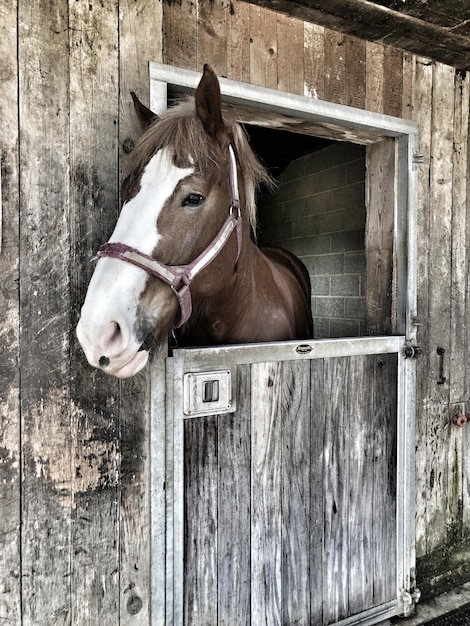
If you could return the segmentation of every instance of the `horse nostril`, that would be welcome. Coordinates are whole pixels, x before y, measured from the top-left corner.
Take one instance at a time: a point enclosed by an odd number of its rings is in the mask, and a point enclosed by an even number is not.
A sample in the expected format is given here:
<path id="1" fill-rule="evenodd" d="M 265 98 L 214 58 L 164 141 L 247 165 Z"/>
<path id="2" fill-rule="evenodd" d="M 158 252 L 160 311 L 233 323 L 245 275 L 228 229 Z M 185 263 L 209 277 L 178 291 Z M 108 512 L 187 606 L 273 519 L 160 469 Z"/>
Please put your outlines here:
<path id="1" fill-rule="evenodd" d="M 153 343 L 154 336 L 154 332 L 152 331 L 148 333 L 144 340 L 139 349 L 139 351 L 150 351 L 151 348 Z"/>
<path id="2" fill-rule="evenodd" d="M 118 322 L 113 322 L 114 328 L 114 330 L 111 340 L 116 340 L 121 334 L 121 328 Z"/>
<path id="3" fill-rule="evenodd" d="M 101 356 L 99 360 L 99 363 L 100 367 L 104 367 L 102 368 L 109 366 L 110 362 L 109 358 L 105 356 Z"/>

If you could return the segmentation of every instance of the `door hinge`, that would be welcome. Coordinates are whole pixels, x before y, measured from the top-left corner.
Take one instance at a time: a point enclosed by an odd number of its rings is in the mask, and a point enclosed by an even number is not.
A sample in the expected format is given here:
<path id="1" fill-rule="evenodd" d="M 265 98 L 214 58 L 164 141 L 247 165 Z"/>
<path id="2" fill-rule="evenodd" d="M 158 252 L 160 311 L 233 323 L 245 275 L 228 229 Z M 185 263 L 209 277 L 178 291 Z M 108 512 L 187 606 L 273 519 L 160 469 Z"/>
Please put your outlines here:
<path id="1" fill-rule="evenodd" d="M 423 353 L 421 347 L 413 344 L 407 344 L 404 349 L 403 353 L 406 358 L 416 358 Z"/>

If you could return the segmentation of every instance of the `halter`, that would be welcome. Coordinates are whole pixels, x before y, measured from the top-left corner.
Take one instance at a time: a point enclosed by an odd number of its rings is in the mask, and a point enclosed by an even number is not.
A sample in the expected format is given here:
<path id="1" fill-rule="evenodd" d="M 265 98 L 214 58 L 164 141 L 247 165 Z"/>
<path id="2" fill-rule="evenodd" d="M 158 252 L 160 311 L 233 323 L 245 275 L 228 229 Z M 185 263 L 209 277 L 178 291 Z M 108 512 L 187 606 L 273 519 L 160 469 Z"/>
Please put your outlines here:
<path id="1" fill-rule="evenodd" d="M 181 312 L 180 320 L 176 328 L 181 327 L 190 317 L 192 310 L 192 301 L 189 287 L 193 279 L 212 262 L 225 245 L 235 229 L 237 237 L 237 262 L 240 254 L 242 237 L 241 225 L 242 224 L 238 188 L 237 166 L 235 156 L 231 145 L 229 145 L 231 202 L 229 209 L 229 214 L 218 233 L 209 245 L 190 263 L 186 265 L 167 265 L 123 243 L 106 243 L 101 245 L 97 254 L 97 258 L 109 257 L 125 261 L 142 269 L 152 276 L 160 280 L 171 287 L 177 297 Z"/>

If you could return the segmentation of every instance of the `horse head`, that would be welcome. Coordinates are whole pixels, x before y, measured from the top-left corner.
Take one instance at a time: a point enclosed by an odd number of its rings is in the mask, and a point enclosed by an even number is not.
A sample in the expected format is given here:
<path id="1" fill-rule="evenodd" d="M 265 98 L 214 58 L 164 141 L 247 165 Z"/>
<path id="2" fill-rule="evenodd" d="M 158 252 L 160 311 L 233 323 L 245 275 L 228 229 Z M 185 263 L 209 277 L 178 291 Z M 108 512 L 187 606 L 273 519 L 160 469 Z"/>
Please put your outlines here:
<path id="1" fill-rule="evenodd" d="M 120 378 L 132 376 L 143 368 L 148 361 L 150 345 L 165 340 L 171 330 L 187 322 L 194 306 L 211 299 L 222 290 L 229 289 L 255 219 L 254 190 L 257 183 L 268 177 L 250 150 L 242 129 L 235 123 L 226 123 L 222 117 L 220 87 L 215 73 L 206 65 L 194 99 L 175 106 L 159 118 L 134 97 L 135 110 L 145 131 L 130 156 L 129 172 L 122 185 L 121 196 L 123 204 L 120 215 L 109 241 L 100 248 L 96 267 L 90 282 L 77 328 L 77 336 L 91 365 Z M 244 169 L 241 173 L 240 160 L 243 154 Z"/>

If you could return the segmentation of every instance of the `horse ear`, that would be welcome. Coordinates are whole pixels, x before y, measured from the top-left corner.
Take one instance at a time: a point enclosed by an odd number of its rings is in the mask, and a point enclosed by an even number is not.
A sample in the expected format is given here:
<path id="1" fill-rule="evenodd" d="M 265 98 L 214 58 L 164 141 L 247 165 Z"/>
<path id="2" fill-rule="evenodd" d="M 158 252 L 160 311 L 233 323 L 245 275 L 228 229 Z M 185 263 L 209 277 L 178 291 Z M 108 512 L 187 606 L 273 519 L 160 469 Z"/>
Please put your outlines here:
<path id="1" fill-rule="evenodd" d="M 223 120 L 221 110 L 221 97 L 219 81 L 215 73 L 209 65 L 205 63 L 203 74 L 196 91 L 195 102 L 197 115 L 201 120 L 208 135 L 222 144 L 228 139 L 227 132 Z"/>
<path id="2" fill-rule="evenodd" d="M 136 96 L 135 92 L 131 92 L 132 97 L 136 114 L 142 128 L 145 129 L 151 125 L 154 121 L 158 119 L 158 116 L 154 113 L 141 102 Z"/>

